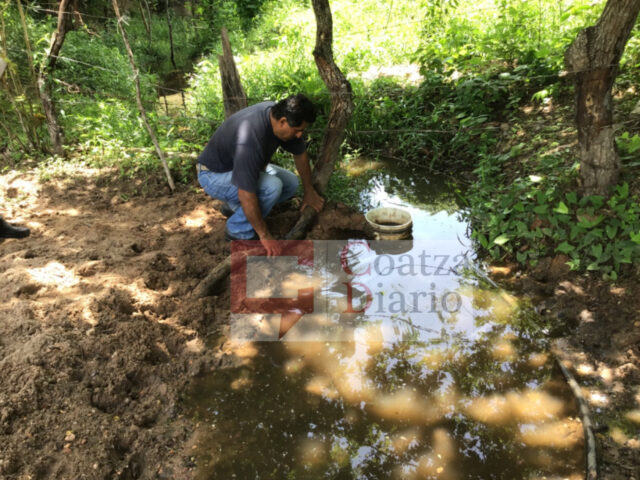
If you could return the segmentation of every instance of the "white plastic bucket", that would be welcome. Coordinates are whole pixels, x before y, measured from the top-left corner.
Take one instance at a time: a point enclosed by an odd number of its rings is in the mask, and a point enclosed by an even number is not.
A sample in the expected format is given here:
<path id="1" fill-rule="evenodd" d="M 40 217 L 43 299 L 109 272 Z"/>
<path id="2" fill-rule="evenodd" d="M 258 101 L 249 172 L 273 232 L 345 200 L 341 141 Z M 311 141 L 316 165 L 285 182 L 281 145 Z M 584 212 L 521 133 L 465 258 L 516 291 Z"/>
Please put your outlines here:
<path id="1" fill-rule="evenodd" d="M 366 213 L 365 218 L 374 231 L 377 240 L 398 240 L 411 238 L 412 228 L 412 219 L 410 214 L 406 211 L 398 208 L 388 207 L 378 207 Z"/>

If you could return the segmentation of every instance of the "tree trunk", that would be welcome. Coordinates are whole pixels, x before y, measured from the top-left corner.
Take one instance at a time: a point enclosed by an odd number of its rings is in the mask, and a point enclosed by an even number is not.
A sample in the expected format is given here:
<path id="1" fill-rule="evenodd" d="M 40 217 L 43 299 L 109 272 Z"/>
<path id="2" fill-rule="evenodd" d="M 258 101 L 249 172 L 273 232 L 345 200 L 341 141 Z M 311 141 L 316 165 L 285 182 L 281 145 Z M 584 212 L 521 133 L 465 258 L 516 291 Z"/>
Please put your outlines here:
<path id="1" fill-rule="evenodd" d="M 138 0 L 138 4 L 141 16 L 145 29 L 147 33 L 148 40 L 148 44 L 151 45 L 152 40 L 150 23 L 151 19 L 147 19 L 146 15 L 145 10 L 142 4 L 142 0 Z"/>
<path id="2" fill-rule="evenodd" d="M 52 96 L 52 83 L 50 79 L 54 71 L 58 56 L 65 40 L 66 33 L 69 28 L 72 19 L 67 10 L 71 4 L 70 0 L 61 0 L 58 12 L 58 17 L 57 28 L 52 37 L 49 51 L 46 59 L 39 67 L 37 78 L 37 85 L 47 122 L 48 129 L 52 145 L 53 152 L 57 155 L 63 156 L 63 132 L 58 120 L 55 105 Z"/>
<path id="3" fill-rule="evenodd" d="M 247 107 L 248 105 L 246 94 L 242 86 L 232 53 L 230 43 L 228 37 L 227 29 L 223 27 L 221 33 L 221 38 L 223 51 L 223 55 L 218 57 L 220 70 L 225 114 L 225 118 L 227 118 L 237 111 Z"/>
<path id="4" fill-rule="evenodd" d="M 166 14 L 168 30 L 169 35 L 170 47 L 170 59 L 173 67 L 176 72 L 178 69 L 175 60 L 174 46 L 172 29 L 172 25 L 171 21 L 170 12 L 169 0 L 166 0 Z"/>
<path id="5" fill-rule="evenodd" d="M 27 27 L 24 12 L 21 3 L 22 0 L 16 0 L 21 21 L 25 43 L 26 50 L 28 63 L 32 74 L 32 78 L 36 79 L 36 74 L 34 65 L 32 52 L 30 42 L 28 35 L 28 31 Z"/>
<path id="6" fill-rule="evenodd" d="M 170 59 L 174 70 L 174 74 L 177 75 L 179 74 L 179 70 L 175 61 L 175 52 L 171 21 L 169 0 L 166 0 L 166 14 L 168 29 L 170 45 Z M 179 86 L 183 107 L 186 113 L 186 101 L 184 91 Z M 165 99 L 166 102 L 166 96 Z"/>
<path id="7" fill-rule="evenodd" d="M 332 47 L 332 19 L 328 0 L 312 0 L 317 23 L 316 47 L 313 52 L 317 67 L 324 82 L 331 94 L 332 105 L 327 127 L 323 137 L 323 141 L 314 170 L 314 185 L 319 192 L 323 192 L 326 188 L 339 154 L 339 150 L 345 134 L 345 128 L 351 116 L 354 107 L 352 91 L 350 84 L 333 60 Z M 193 293 L 195 297 L 200 298 L 210 295 L 229 275 L 231 267 L 231 261 L 230 257 L 217 265 L 197 286 Z M 312 207 L 306 207 L 297 223 L 287 235 L 285 239 L 298 239 L 302 238 L 311 222 L 315 218 L 316 212 Z M 223 32 L 223 45 L 227 33 Z"/>
<path id="8" fill-rule="evenodd" d="M 596 25 L 582 30 L 565 53 L 565 64 L 569 72 L 574 75 L 577 102 L 576 117 L 581 156 L 580 175 L 583 194 L 608 196 L 611 188 L 617 183 L 620 169 L 620 161 L 615 147 L 612 107 L 612 87 L 618 72 L 619 62 L 630 34 L 640 10 L 640 0 L 608 0 L 603 12 Z"/>
<path id="9" fill-rule="evenodd" d="M 147 18 L 149 23 L 149 29 L 148 34 L 149 46 L 152 42 L 152 24 L 153 22 L 151 10 L 149 6 L 149 4 L 147 0 L 143 0 L 144 2 L 147 14 Z"/>
<path id="10" fill-rule="evenodd" d="M 160 147 L 157 137 L 147 118 L 146 112 L 142 103 L 141 91 L 138 70 L 135 64 L 135 60 L 127 38 L 126 32 L 122 23 L 122 19 L 118 5 L 118 0 L 112 0 L 113 7 L 117 18 L 118 24 L 128 55 L 133 73 L 136 90 L 136 102 L 144 124 L 150 136 L 165 172 L 170 189 L 174 191 L 175 187 L 164 153 Z"/>
<path id="11" fill-rule="evenodd" d="M 326 188 L 340 152 L 340 147 L 344 139 L 346 126 L 352 114 L 354 107 L 353 96 L 350 83 L 334 62 L 332 51 L 332 16 L 328 0 L 312 0 L 312 3 L 317 24 L 316 45 L 313 54 L 319 73 L 331 95 L 331 109 L 327 126 L 325 130 L 321 147 L 314 167 L 313 180 L 316 189 L 322 193 Z M 315 217 L 316 213 L 314 209 L 307 206 L 296 224 L 286 237 L 288 239 L 299 239 L 303 237 L 309 225 Z"/>

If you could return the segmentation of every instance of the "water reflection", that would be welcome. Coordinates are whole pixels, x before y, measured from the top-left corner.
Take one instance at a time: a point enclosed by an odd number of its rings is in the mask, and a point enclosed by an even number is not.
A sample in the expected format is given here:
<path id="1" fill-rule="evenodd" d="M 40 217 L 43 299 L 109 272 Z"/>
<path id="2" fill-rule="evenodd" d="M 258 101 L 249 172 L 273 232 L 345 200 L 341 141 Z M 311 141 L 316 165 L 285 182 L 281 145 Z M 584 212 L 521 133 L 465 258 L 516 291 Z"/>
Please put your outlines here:
<path id="1" fill-rule="evenodd" d="M 315 273 L 294 265 L 274 273 L 274 266 L 255 264 L 253 295 L 260 295 L 260 267 L 266 277 L 280 280 L 262 293 L 267 296 L 291 296 L 306 284 L 322 291 L 314 306 L 324 308 L 322 315 L 306 315 L 279 341 L 237 344 L 239 366 L 217 371 L 193 384 L 187 403 L 188 411 L 201 423 L 197 433 L 197 478 L 286 479 L 500 479 L 582 478 L 583 474 L 583 437 L 576 409 L 547 352 L 546 329 L 531 310 L 504 291 L 483 287 L 466 263 L 473 258 L 466 243 L 466 225 L 446 211 L 420 211 L 417 220 L 414 211 L 414 242 L 408 250 L 391 252 L 382 244 L 362 244 L 348 253 L 350 273 L 340 268 L 340 245 L 330 246 L 315 255 Z M 269 316 L 261 315 L 262 335 L 278 335 L 268 328 Z M 352 283 L 351 313 L 349 307 L 345 282 Z M 387 193 L 384 201 L 407 203 L 399 197 Z M 368 302 L 367 288 L 371 296 L 370 308 L 361 313 Z M 447 257 L 447 262 L 433 258 L 434 253 Z M 445 291 L 457 294 L 442 301 Z M 422 250 L 432 257 L 419 259 Z M 381 192 L 390 191 L 382 182 Z M 370 266 L 372 274 L 362 275 Z M 411 268 L 410 260 L 420 259 Z"/>
<path id="2" fill-rule="evenodd" d="M 505 300 L 497 291 L 477 293 L 482 312 L 471 329 L 463 330 L 450 319 L 437 335 L 421 341 L 419 331 L 410 342 L 405 336 L 386 330 L 383 321 L 355 327 L 353 342 L 256 342 L 246 364 L 202 378 L 192 389 L 188 406 L 202 425 L 198 432 L 198 478 L 335 478 L 462 479 L 579 477 L 582 470 L 582 429 L 569 395 L 556 379 L 542 330 L 536 327 L 532 313 L 516 304 L 508 321 L 489 321 L 504 309 Z"/>

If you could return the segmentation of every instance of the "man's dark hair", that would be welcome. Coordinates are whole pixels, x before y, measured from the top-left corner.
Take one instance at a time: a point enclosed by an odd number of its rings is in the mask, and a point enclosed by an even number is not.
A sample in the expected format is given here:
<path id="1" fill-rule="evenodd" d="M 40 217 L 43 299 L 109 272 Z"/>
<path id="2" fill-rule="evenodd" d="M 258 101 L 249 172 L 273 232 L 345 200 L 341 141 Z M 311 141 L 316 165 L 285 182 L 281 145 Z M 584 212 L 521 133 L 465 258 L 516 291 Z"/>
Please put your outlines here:
<path id="1" fill-rule="evenodd" d="M 316 120 L 316 112 L 315 107 L 311 101 L 303 94 L 298 94 L 296 95 L 292 95 L 280 101 L 273 106 L 271 111 L 275 119 L 280 119 L 285 116 L 287 121 L 291 127 L 298 127 L 304 122 L 311 124 Z"/>

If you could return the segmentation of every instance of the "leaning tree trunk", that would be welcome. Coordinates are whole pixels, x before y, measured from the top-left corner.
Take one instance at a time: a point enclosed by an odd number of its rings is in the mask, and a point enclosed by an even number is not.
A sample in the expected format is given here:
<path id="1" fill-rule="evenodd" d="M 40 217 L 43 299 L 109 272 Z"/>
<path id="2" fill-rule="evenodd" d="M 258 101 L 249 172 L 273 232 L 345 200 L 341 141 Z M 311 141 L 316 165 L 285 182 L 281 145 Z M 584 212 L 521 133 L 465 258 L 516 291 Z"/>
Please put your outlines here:
<path id="1" fill-rule="evenodd" d="M 118 0 L 112 0 L 113 7 L 117 18 L 118 24 L 128 55 L 132 71 L 134 75 L 134 79 L 136 90 L 136 101 L 141 117 L 151 139 L 164 170 L 167 178 L 168 184 L 172 192 L 175 190 L 175 185 L 170 172 L 165 155 L 159 144 L 157 137 L 147 117 L 142 101 L 141 90 L 139 76 L 139 72 L 136 66 L 134 56 L 132 51 L 123 25 L 122 24 L 122 19 L 118 5 Z"/>
<path id="2" fill-rule="evenodd" d="M 350 118 L 354 108 L 352 89 L 350 83 L 334 62 L 332 51 L 332 16 L 328 0 L 312 0 L 312 3 L 317 24 L 316 45 L 313 54 L 320 75 L 331 95 L 331 108 L 328 123 L 314 168 L 313 179 L 314 185 L 321 194 L 326 189 L 336 161 L 339 155 L 340 147 L 344 139 L 346 126 Z M 287 235 L 286 239 L 301 239 L 316 213 L 312 207 L 307 206 L 296 224 Z"/>
<path id="3" fill-rule="evenodd" d="M 32 78 L 36 78 L 36 74 L 34 65 L 33 60 L 33 56 L 27 28 L 26 21 L 23 8 L 22 7 L 21 0 L 16 0 L 21 21 L 26 50 L 28 62 L 32 76 Z"/>
<path id="4" fill-rule="evenodd" d="M 596 25 L 582 30 L 565 53 L 565 64 L 569 72 L 574 75 L 577 103 L 576 117 L 581 156 L 580 174 L 582 185 L 582 193 L 586 195 L 608 195 L 611 188 L 617 183 L 620 169 L 620 162 L 615 146 L 612 107 L 612 87 L 618 72 L 619 62 L 630 34 L 640 10 L 640 0 L 608 0 L 603 12 Z"/>
<path id="5" fill-rule="evenodd" d="M 146 13 L 144 8 L 142 4 L 142 0 L 138 0 L 138 4 L 140 12 L 141 18 L 143 22 L 146 32 L 147 32 L 148 44 L 151 45 L 152 41 L 152 36 L 150 24 L 151 18 L 147 19 Z"/>
<path id="6" fill-rule="evenodd" d="M 52 145 L 53 152 L 58 155 L 63 156 L 63 132 L 58 120 L 52 94 L 52 84 L 51 77 L 54 71 L 58 56 L 64 42 L 67 31 L 71 23 L 71 18 L 67 9 L 71 4 L 70 0 L 61 0 L 58 12 L 58 17 L 57 28 L 52 37 L 49 51 L 47 57 L 38 70 L 37 79 L 37 85 L 47 122 L 48 129 Z"/>
<path id="7" fill-rule="evenodd" d="M 240 80 L 239 74 L 236 67 L 228 37 L 227 29 L 223 27 L 221 31 L 221 38 L 223 54 L 218 57 L 223 95 L 223 101 L 225 114 L 225 118 L 227 118 L 237 111 L 247 107 L 248 103 L 247 97 Z"/>
<path id="8" fill-rule="evenodd" d="M 174 74 L 178 74 L 179 72 L 175 59 L 175 50 L 174 45 L 172 24 L 171 20 L 169 0 L 166 0 L 166 16 L 169 36 L 170 48 L 170 59 L 174 70 Z M 186 101 L 183 89 L 181 87 L 180 91 L 183 107 L 186 112 Z M 165 105 L 166 103 L 166 94 L 165 96 Z M 168 112 L 168 106 L 167 109 Z"/>
<path id="9" fill-rule="evenodd" d="M 335 164 L 339 154 L 339 150 L 345 134 L 345 128 L 351 116 L 354 107 L 352 91 L 350 84 L 333 60 L 332 49 L 332 18 L 328 0 L 312 0 L 317 23 L 316 47 L 313 52 L 317 67 L 324 82 L 331 94 L 332 105 L 327 127 L 324 134 L 322 143 L 314 169 L 313 180 L 314 185 L 319 192 L 323 192 L 327 186 Z M 229 275 L 231 266 L 231 258 L 226 258 L 199 283 L 194 291 L 195 297 L 204 297 L 211 294 Z M 316 215 L 316 211 L 311 207 L 307 206 L 290 232 L 286 235 L 286 239 L 299 239 L 303 237 L 308 227 Z"/>

